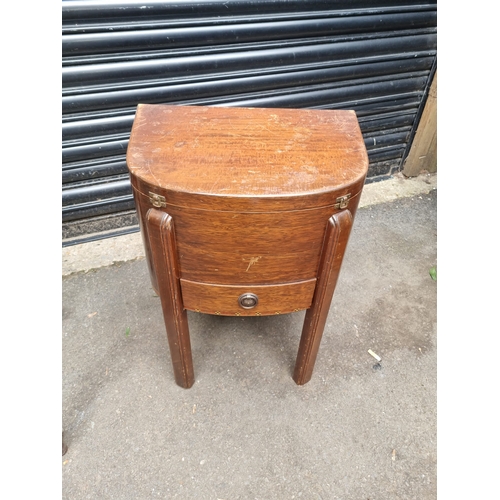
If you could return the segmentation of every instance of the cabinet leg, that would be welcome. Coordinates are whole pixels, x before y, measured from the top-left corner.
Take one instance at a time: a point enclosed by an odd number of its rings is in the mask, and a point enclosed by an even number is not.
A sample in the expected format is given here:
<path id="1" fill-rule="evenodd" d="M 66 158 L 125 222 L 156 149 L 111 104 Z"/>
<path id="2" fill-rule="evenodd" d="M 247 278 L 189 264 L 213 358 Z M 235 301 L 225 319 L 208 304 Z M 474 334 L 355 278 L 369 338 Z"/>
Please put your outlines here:
<path id="1" fill-rule="evenodd" d="M 328 221 L 318 273 L 318 279 L 311 307 L 307 310 L 304 322 L 293 378 L 298 385 L 302 385 L 308 382 L 311 378 L 329 310 L 352 225 L 353 218 L 350 210 L 345 210 L 332 216 Z"/>
<path id="2" fill-rule="evenodd" d="M 171 216 L 161 211 L 151 208 L 147 213 L 148 236 L 153 264 L 155 271 L 167 334 L 176 383 L 183 388 L 190 388 L 194 382 L 194 373 L 187 316 L 187 312 L 183 307 L 179 276 L 173 221 Z"/>

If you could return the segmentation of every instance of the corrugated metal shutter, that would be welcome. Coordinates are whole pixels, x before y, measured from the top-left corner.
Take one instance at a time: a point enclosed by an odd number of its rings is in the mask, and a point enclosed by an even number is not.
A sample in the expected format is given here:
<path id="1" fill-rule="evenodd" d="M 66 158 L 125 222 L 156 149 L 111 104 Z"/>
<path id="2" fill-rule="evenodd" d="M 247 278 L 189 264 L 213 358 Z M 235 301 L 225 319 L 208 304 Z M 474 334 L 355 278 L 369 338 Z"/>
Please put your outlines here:
<path id="1" fill-rule="evenodd" d="M 63 111 L 63 245 L 137 230 L 134 205 L 124 157 L 137 103 L 167 103 L 233 106 L 356 109 L 370 157 L 369 180 L 384 178 L 399 169 L 410 142 L 436 62 L 436 2 L 380 1 L 229 0 L 219 1 L 68 1 L 62 3 L 63 31 L 62 107 Z"/>

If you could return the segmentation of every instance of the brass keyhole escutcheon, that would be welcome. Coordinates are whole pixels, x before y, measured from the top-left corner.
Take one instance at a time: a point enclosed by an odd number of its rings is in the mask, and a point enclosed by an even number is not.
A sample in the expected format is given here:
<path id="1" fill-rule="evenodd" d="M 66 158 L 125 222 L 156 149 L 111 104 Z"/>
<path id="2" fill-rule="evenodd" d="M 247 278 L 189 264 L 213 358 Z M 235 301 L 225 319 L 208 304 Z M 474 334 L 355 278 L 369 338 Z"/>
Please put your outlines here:
<path id="1" fill-rule="evenodd" d="M 238 302 L 241 307 L 245 309 L 251 309 L 255 307 L 258 303 L 258 296 L 252 293 L 246 293 L 241 295 L 238 299 Z"/>

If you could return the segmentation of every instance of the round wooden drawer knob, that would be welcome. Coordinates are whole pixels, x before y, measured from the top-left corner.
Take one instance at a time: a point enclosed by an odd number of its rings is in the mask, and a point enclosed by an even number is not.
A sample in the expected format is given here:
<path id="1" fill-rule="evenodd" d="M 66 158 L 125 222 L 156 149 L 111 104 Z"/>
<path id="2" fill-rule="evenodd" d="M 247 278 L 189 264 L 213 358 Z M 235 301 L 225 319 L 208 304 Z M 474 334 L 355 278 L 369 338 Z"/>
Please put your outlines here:
<path id="1" fill-rule="evenodd" d="M 258 304 L 258 296 L 252 293 L 246 293 L 241 295 L 238 299 L 238 302 L 241 307 L 245 309 L 250 309 L 254 307 Z"/>

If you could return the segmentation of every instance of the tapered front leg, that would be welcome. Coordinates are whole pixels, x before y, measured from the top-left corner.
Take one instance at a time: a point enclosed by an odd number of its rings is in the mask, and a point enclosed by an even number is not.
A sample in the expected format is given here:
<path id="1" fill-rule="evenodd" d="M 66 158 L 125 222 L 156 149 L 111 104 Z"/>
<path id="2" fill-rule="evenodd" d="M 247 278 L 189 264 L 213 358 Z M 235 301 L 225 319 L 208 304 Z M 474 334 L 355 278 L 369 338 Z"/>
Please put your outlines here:
<path id="1" fill-rule="evenodd" d="M 194 374 L 188 325 L 187 313 L 183 306 L 180 284 L 173 221 L 171 216 L 157 209 L 149 209 L 146 217 L 148 228 L 147 232 L 161 301 L 176 383 L 183 388 L 190 388 L 194 382 Z"/>
<path id="2" fill-rule="evenodd" d="M 306 384 L 311 378 L 328 313 L 340 270 L 352 225 L 353 218 L 350 210 L 345 210 L 332 216 L 328 221 L 318 273 L 317 283 L 311 307 L 306 312 L 293 378 L 298 385 Z"/>

